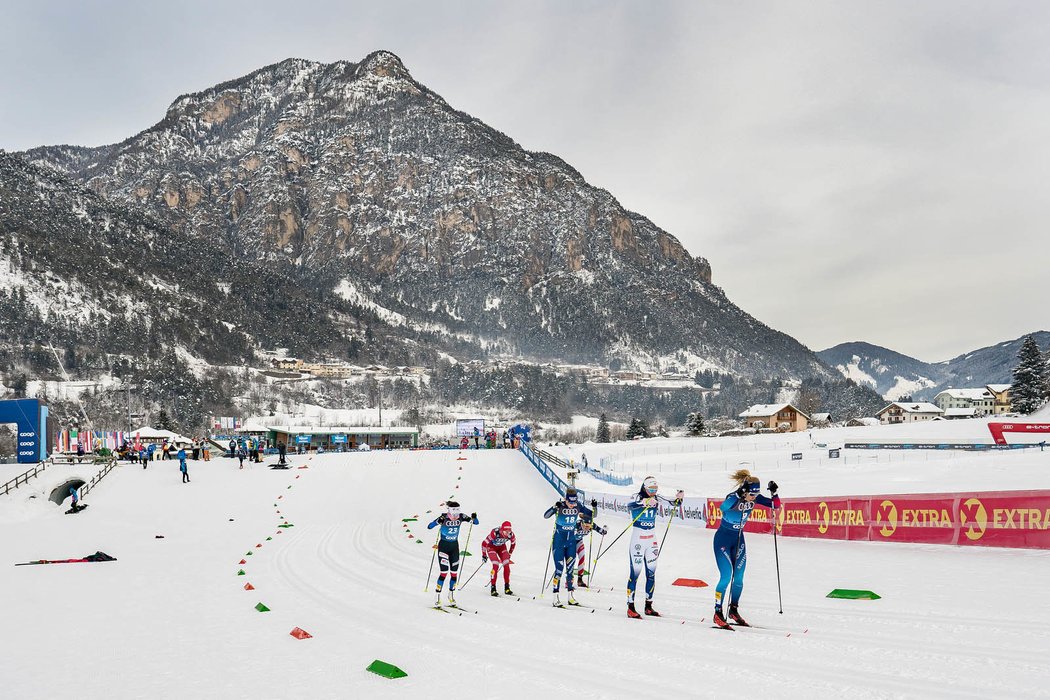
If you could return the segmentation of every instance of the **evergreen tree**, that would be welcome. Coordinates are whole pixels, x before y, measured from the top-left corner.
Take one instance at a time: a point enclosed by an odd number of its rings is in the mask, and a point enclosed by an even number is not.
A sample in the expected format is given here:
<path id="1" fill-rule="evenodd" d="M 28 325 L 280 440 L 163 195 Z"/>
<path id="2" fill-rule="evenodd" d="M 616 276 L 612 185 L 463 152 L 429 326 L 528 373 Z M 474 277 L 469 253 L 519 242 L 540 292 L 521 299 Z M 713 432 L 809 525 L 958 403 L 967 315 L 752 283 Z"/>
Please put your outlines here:
<path id="1" fill-rule="evenodd" d="M 1048 370 L 1042 354 L 1033 336 L 1029 335 L 1025 339 L 1018 354 L 1018 364 L 1013 373 L 1013 381 L 1010 391 L 1010 397 L 1013 410 L 1023 414 L 1030 414 L 1041 406 L 1045 397 Z"/>
<path id="2" fill-rule="evenodd" d="M 601 443 L 610 443 L 610 428 L 605 413 L 602 413 L 599 418 L 596 433 L 596 442 Z"/>
<path id="3" fill-rule="evenodd" d="M 171 421 L 166 410 L 161 408 L 154 427 L 159 430 L 171 430 Z"/>
<path id="4" fill-rule="evenodd" d="M 704 420 L 701 412 L 690 412 L 686 422 L 686 426 L 689 436 L 700 436 L 704 430 Z"/>
<path id="5" fill-rule="evenodd" d="M 626 437 L 629 441 L 636 436 L 644 438 L 649 436 L 650 430 L 646 421 L 638 418 L 632 418 L 626 432 Z"/>

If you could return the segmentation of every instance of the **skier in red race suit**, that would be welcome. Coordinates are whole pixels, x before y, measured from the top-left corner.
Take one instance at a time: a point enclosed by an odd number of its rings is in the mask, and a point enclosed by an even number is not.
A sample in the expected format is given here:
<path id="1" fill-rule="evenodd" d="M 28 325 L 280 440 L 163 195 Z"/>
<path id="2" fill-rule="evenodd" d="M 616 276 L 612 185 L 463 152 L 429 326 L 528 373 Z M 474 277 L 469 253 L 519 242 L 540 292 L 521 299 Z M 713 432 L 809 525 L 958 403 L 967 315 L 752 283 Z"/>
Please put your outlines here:
<path id="1" fill-rule="evenodd" d="M 490 578 L 490 595 L 498 596 L 496 585 L 497 576 L 500 568 L 503 567 L 504 591 L 505 595 L 514 595 L 509 585 L 511 557 L 516 546 L 516 540 L 510 521 L 506 521 L 498 528 L 494 528 L 485 539 L 482 544 L 482 561 L 492 561 L 492 568 Z"/>

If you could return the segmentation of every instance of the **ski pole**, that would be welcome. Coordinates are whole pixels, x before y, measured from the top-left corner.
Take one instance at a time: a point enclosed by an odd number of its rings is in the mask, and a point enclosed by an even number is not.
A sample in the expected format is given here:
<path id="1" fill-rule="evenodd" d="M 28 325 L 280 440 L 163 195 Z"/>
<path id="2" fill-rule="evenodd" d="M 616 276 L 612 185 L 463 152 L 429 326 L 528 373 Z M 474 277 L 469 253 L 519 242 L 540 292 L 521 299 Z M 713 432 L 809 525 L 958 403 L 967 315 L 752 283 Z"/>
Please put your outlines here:
<path id="1" fill-rule="evenodd" d="M 656 555 L 657 559 L 662 551 L 662 548 L 664 545 L 669 532 L 670 527 L 673 520 L 678 511 L 680 504 L 676 504 L 674 509 L 672 510 L 671 515 L 668 521 L 663 540 L 661 540 L 660 546 L 658 550 Z"/>
<path id="2" fill-rule="evenodd" d="M 777 543 L 777 510 L 774 506 L 773 510 L 773 536 L 775 556 L 778 592 L 779 614 L 783 614 L 783 610 L 781 588 L 779 565 L 779 559 Z"/>
<path id="3" fill-rule="evenodd" d="M 588 577 L 588 587 L 591 573 L 593 552 L 593 521 L 589 535 L 589 539 L 587 553 L 587 565 L 586 570 Z"/>
<path id="4" fill-rule="evenodd" d="M 547 585 L 546 581 L 547 579 L 547 574 L 552 556 L 553 548 L 554 532 L 552 531 L 551 541 L 545 565 L 544 580 L 539 596 L 542 597 Z"/>
<path id="5" fill-rule="evenodd" d="M 611 542 L 609 547 L 602 551 L 595 559 L 595 566 L 604 554 L 608 552 L 611 547 L 637 522 L 647 509 L 648 508 L 642 508 L 628 526 Z"/>
<path id="6" fill-rule="evenodd" d="M 482 561 L 477 568 L 464 583 L 460 584 L 461 589 L 465 587 L 469 582 L 484 565 L 487 561 Z"/>
<path id="7" fill-rule="evenodd" d="M 431 577 L 434 563 L 436 556 L 439 542 L 440 538 L 440 529 L 439 531 L 433 547 L 432 558 L 428 571 L 428 575 L 426 583 L 424 589 L 425 592 L 429 591 L 429 581 Z"/>
<path id="8" fill-rule="evenodd" d="M 469 553 L 468 549 L 473 525 L 473 518 L 468 527 L 468 534 L 465 545 L 463 550 L 463 554 L 460 558 L 459 562 L 459 566 L 456 573 L 458 578 L 459 573 L 461 572 L 462 568 L 465 558 Z"/>
<path id="9" fill-rule="evenodd" d="M 588 575 L 588 586 L 592 584 L 594 570 L 596 567 L 596 559 L 589 568 Z M 600 537 L 599 550 L 601 550 L 602 544 L 604 540 L 604 534 Z"/>

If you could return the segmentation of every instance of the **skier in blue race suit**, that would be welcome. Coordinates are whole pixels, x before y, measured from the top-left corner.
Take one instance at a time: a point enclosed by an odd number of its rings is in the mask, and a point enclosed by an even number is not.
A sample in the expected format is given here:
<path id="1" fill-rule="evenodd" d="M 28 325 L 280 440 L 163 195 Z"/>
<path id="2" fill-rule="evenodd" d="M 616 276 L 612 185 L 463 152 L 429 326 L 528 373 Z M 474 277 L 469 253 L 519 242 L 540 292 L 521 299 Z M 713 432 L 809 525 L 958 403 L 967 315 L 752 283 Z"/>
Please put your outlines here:
<path id="1" fill-rule="evenodd" d="M 657 561 L 661 547 L 655 527 L 658 510 L 659 500 L 674 509 L 680 506 L 685 493 L 678 491 L 673 501 L 657 495 L 658 483 L 654 477 L 648 476 L 644 480 L 636 499 L 628 503 L 632 524 L 632 536 L 629 547 L 629 561 L 630 569 L 627 591 L 628 604 L 627 613 L 629 618 L 640 619 L 641 615 L 636 611 L 634 603 L 637 581 L 644 567 L 646 583 L 646 600 L 644 610 L 645 615 L 660 617 L 659 613 L 653 609 L 652 603 L 655 586 L 655 574 Z"/>
<path id="2" fill-rule="evenodd" d="M 552 541 L 552 554 L 554 562 L 553 591 L 555 595 L 554 606 L 561 606 L 560 595 L 560 585 L 564 571 L 568 594 L 567 601 L 569 605 L 579 605 L 573 596 L 574 588 L 574 579 L 573 575 L 577 546 L 577 523 L 581 518 L 590 523 L 593 519 L 593 510 L 579 503 L 577 490 L 570 486 L 566 491 L 565 497 L 557 502 L 543 514 L 545 519 L 556 515 L 555 526 Z M 592 501 L 592 507 L 596 504 Z"/>
<path id="3" fill-rule="evenodd" d="M 476 513 L 472 513 L 469 519 L 463 517 L 460 512 L 460 504 L 454 501 L 450 501 L 446 503 L 447 512 L 440 515 L 428 525 L 428 530 L 440 526 L 440 531 L 438 543 L 439 575 L 436 588 L 437 595 L 435 605 L 439 607 L 441 600 L 441 593 L 446 576 L 449 577 L 448 601 L 449 605 L 455 605 L 454 592 L 459 572 L 460 564 L 459 534 L 462 526 L 468 522 L 480 524 Z"/>
<path id="4" fill-rule="evenodd" d="M 780 500 L 777 495 L 778 485 L 771 480 L 768 486 L 772 499 L 760 494 L 761 489 L 760 480 L 745 469 L 740 469 L 729 477 L 738 485 L 737 490 L 727 495 L 721 507 L 721 523 L 713 539 L 714 552 L 720 576 L 715 593 L 715 604 L 714 623 L 724 629 L 733 630 L 723 613 L 722 601 L 732 580 L 729 598 L 728 619 L 741 626 L 749 625 L 738 612 L 738 604 L 743 588 L 746 565 L 746 548 L 743 534 L 745 526 L 755 505 L 779 510 Z"/>

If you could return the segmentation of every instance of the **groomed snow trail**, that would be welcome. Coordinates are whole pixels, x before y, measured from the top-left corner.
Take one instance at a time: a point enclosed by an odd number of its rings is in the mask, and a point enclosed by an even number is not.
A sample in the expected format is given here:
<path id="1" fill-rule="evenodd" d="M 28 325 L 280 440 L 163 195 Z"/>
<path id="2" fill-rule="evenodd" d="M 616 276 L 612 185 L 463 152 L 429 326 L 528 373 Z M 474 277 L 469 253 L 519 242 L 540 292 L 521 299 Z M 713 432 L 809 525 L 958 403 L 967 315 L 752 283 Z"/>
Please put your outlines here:
<path id="1" fill-rule="evenodd" d="M 468 697 L 523 698 L 543 693 L 612 698 L 670 694 L 680 697 L 714 697 L 738 679 L 776 697 L 1050 697 L 1050 607 L 1045 599 L 1050 554 L 1041 552 L 779 539 L 785 613 L 778 615 L 772 538 L 748 534 L 748 570 L 742 609 L 753 624 L 769 628 L 728 633 L 709 628 L 714 588 L 686 589 L 669 585 L 678 576 L 717 582 L 709 531 L 673 526 L 660 561 L 655 602 L 664 619 L 625 619 L 626 535 L 597 567 L 596 589 L 577 596 L 596 610 L 554 610 L 548 594 L 538 598 L 552 526 L 541 514 L 557 497 L 520 454 L 507 451 L 370 452 L 292 459 L 293 470 L 237 469 L 232 459 L 190 464 L 191 484 L 182 485 L 174 462 L 122 467 L 88 498 L 90 510 L 64 517 L 59 509 L 0 500 L 0 584 L 7 600 L 0 661 L 5 697 L 168 698 L 416 697 L 453 693 Z M 487 565 L 456 598 L 476 614 L 445 614 L 428 609 L 434 593 L 423 590 L 436 532 L 425 527 L 450 495 L 479 515 L 464 563 L 464 578 L 480 564 L 481 541 L 492 527 L 511 519 L 519 540 L 511 584 L 522 600 L 489 598 Z M 19 561 L 83 556 L 97 549 L 119 558 L 111 563 L 12 567 Z M 832 588 L 869 588 L 884 596 L 879 602 L 825 599 Z M 390 682 L 363 670 L 375 658 L 407 670 L 409 677 Z M 600 515 L 612 539 L 629 521 Z M 314 636 L 302 641 L 288 635 L 297 625 Z"/>

